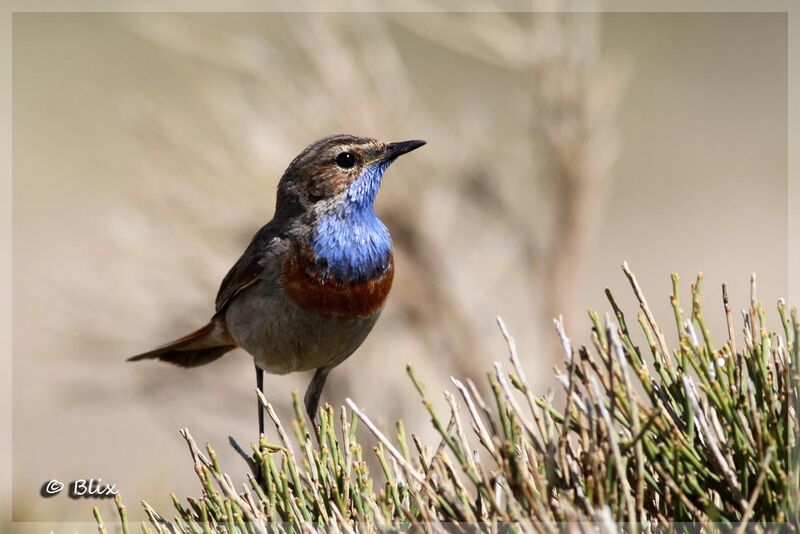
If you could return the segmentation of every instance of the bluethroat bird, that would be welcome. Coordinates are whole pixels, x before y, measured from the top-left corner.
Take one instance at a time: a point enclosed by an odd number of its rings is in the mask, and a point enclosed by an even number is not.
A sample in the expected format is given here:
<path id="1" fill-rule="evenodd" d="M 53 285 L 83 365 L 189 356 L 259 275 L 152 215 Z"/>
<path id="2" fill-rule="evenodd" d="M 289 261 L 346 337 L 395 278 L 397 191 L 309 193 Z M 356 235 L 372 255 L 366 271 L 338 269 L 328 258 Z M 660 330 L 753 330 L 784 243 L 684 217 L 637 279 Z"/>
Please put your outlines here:
<path id="1" fill-rule="evenodd" d="M 274 218 L 257 232 L 241 257 L 224 278 L 216 298 L 216 310 L 209 323 L 198 330 L 148 352 L 131 357 L 129 361 L 157 359 L 183 367 L 196 367 L 214 361 L 239 346 L 254 357 L 257 387 L 263 394 L 263 373 L 284 374 L 297 371 L 316 370 L 303 398 L 310 420 L 315 421 L 320 397 L 329 372 L 353 353 L 368 336 L 383 308 L 395 274 L 392 243 L 388 230 L 375 213 L 374 204 L 384 173 L 396 158 L 424 145 L 420 140 L 391 143 L 348 135 L 335 135 L 320 139 L 303 150 L 289 165 L 279 182 Z M 259 403 L 258 417 L 260 434 L 264 431 L 263 409 Z"/>

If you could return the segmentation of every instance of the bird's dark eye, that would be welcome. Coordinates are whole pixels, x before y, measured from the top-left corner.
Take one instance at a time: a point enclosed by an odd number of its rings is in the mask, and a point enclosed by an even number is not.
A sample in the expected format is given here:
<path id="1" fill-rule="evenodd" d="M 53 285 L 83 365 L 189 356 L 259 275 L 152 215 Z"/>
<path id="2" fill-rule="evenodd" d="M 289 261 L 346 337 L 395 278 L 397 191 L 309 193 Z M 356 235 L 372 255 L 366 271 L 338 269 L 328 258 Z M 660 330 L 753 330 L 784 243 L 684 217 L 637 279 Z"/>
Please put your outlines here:
<path id="1" fill-rule="evenodd" d="M 336 156 L 335 161 L 338 166 L 345 169 L 350 169 L 355 165 L 356 159 L 354 155 L 350 152 L 342 152 Z"/>

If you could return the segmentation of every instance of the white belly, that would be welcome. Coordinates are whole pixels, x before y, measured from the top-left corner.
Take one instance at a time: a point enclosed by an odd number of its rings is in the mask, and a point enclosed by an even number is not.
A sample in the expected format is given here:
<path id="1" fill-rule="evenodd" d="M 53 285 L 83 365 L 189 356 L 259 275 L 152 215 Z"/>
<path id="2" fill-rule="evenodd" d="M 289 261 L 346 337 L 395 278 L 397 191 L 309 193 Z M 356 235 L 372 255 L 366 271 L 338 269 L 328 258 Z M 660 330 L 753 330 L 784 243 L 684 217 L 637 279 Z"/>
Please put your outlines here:
<path id="1" fill-rule="evenodd" d="M 228 329 L 237 344 L 252 355 L 257 365 L 268 373 L 279 374 L 315 369 L 328 366 L 333 367 L 351 355 L 362 343 L 371 330 L 380 314 L 381 309 L 365 317 L 343 317 L 325 316 L 305 311 L 287 299 L 280 288 L 266 282 L 259 282 L 256 286 L 249 289 L 246 298 L 236 298 L 228 307 L 225 317 Z"/>

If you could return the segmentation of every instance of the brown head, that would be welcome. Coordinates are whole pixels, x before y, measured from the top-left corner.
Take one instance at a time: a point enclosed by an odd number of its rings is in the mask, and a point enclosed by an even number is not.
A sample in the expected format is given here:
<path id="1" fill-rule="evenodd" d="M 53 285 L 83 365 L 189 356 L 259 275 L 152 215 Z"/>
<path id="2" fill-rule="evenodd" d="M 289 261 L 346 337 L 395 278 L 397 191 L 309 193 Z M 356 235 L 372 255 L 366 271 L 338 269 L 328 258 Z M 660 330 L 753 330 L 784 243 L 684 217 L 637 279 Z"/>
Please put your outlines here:
<path id="1" fill-rule="evenodd" d="M 332 206 L 348 200 L 355 202 L 372 202 L 384 171 L 394 159 L 425 144 L 418 140 L 395 143 L 387 143 L 374 139 L 349 135 L 332 135 L 318 140 L 307 147 L 290 163 L 279 183 L 276 210 L 276 216 L 289 210 L 293 213 L 302 213 L 326 211 Z"/>

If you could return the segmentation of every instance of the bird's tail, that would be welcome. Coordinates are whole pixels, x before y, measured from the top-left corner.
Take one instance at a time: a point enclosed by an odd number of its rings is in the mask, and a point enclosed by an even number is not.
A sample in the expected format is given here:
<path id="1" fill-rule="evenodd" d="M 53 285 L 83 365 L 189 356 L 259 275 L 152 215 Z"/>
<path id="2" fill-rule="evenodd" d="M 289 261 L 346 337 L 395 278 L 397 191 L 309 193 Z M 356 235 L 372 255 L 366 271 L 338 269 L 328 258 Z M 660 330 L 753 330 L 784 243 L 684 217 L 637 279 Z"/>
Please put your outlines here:
<path id="1" fill-rule="evenodd" d="M 209 363 L 217 359 L 237 346 L 228 332 L 223 318 L 215 317 L 208 324 L 194 332 L 150 351 L 130 357 L 127 361 L 136 361 L 148 359 L 156 359 L 174 364 L 183 367 L 195 367 Z"/>

